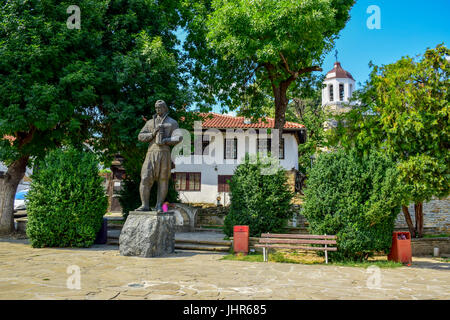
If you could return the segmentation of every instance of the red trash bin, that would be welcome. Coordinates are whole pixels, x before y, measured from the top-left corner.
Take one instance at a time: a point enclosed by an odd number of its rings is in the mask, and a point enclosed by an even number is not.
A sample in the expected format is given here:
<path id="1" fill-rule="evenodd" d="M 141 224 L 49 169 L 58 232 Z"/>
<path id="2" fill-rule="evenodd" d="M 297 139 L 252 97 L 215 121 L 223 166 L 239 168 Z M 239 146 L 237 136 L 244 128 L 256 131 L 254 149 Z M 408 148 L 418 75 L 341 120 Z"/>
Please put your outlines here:
<path id="1" fill-rule="evenodd" d="M 392 244 L 391 251 L 388 256 L 388 260 L 393 261 L 400 262 L 406 264 L 412 263 L 412 261 L 411 237 L 409 232 L 393 232 L 392 240 Z"/>
<path id="2" fill-rule="evenodd" d="M 249 251 L 249 226 L 234 226 L 233 231 L 233 238 L 234 252 L 237 253 L 242 253 L 245 255 L 247 255 Z"/>

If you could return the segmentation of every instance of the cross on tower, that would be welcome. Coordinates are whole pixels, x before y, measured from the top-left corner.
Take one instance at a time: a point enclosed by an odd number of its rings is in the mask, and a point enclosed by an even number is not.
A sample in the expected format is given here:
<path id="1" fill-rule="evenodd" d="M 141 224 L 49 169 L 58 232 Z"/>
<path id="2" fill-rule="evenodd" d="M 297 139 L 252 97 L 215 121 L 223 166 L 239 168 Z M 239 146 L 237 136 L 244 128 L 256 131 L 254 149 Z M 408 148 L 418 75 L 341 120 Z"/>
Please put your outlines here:
<path id="1" fill-rule="evenodd" d="M 335 50 L 335 54 L 336 62 L 338 62 L 338 50 Z"/>

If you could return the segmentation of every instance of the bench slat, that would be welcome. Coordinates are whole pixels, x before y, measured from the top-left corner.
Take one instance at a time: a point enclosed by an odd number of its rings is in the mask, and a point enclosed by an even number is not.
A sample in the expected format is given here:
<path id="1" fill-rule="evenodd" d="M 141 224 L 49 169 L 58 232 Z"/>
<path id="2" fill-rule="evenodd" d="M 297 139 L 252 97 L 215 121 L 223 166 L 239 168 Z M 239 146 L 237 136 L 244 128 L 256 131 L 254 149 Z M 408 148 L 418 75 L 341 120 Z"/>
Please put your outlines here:
<path id="1" fill-rule="evenodd" d="M 296 234 L 279 234 L 263 233 L 265 234 L 261 234 L 261 238 L 282 238 L 301 239 L 335 239 L 338 238 L 334 235 L 316 235 Z"/>
<path id="2" fill-rule="evenodd" d="M 270 238 L 260 238 L 258 243 L 264 243 L 285 244 L 312 244 L 335 245 L 337 244 L 335 240 L 322 240 L 294 239 L 290 239 Z"/>
<path id="3" fill-rule="evenodd" d="M 268 244 L 269 245 L 259 244 L 255 244 L 254 247 L 258 247 L 265 248 L 263 247 L 270 248 L 289 249 L 301 250 L 305 250 L 324 251 L 337 251 L 337 248 L 335 247 L 327 247 L 329 248 L 321 247 L 315 247 L 295 246 L 287 246 Z"/>

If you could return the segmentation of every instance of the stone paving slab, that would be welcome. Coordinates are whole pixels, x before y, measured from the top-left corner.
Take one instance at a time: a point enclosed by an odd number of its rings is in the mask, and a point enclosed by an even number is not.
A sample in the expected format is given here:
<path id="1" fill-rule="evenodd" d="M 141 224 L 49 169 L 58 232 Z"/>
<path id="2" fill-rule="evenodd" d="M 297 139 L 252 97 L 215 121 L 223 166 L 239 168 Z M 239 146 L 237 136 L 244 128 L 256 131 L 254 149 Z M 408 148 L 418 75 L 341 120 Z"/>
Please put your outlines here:
<path id="1" fill-rule="evenodd" d="M 221 260 L 223 253 L 180 252 L 163 257 L 153 258 L 125 257 L 119 255 L 118 246 L 96 245 L 88 249 L 48 248 L 37 249 L 31 247 L 26 240 L 0 240 L 0 299 L 178 299 L 236 299 L 240 300 L 259 299 L 450 299 L 450 264 L 423 258 L 414 258 L 413 266 L 390 269 L 379 269 L 380 282 L 373 278 L 374 271 L 369 269 L 328 265 L 308 265 L 277 263 L 267 263 Z M 69 278 L 74 275 L 67 272 L 70 266 L 78 266 L 80 271 L 80 289 L 70 289 L 66 286 Z"/>

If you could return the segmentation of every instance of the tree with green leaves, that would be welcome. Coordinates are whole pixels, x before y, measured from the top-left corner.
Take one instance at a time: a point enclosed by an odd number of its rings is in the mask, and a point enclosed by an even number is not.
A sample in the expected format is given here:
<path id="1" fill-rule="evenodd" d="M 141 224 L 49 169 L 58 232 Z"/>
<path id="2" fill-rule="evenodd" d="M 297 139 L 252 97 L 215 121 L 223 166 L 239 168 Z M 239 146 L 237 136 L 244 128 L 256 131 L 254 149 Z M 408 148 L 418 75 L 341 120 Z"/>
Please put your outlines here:
<path id="1" fill-rule="evenodd" d="M 9 233 L 14 230 L 13 217 L 13 203 L 16 190 L 30 160 L 43 157 L 46 152 L 65 144 L 81 144 L 89 135 L 89 129 L 92 123 L 90 112 L 97 101 L 97 93 L 95 88 L 98 84 L 93 60 L 99 53 L 99 41 L 102 36 L 102 17 L 107 7 L 107 1 L 79 1 L 79 5 L 89 14 L 83 15 L 83 24 L 81 29 L 69 29 L 66 23 L 69 16 L 66 11 L 70 4 L 58 1 L 12 1 L 1 2 L 0 17 L 0 161 L 5 162 L 8 168 L 4 179 L 0 180 L 0 233 Z M 11 139 L 3 139 L 7 135 Z"/>
<path id="2" fill-rule="evenodd" d="M 356 147 L 363 152 L 373 146 L 387 153 L 397 162 L 401 180 L 406 187 L 404 197 L 402 210 L 412 236 L 423 237 L 423 202 L 428 201 L 433 197 L 444 197 L 449 194 L 450 182 L 449 103 L 450 98 L 449 83 L 450 63 L 448 59 L 450 50 L 442 44 L 433 49 L 428 49 L 420 59 L 405 57 L 394 63 L 380 67 L 374 66 L 368 81 L 356 98 L 361 102 L 354 106 L 352 110 L 339 118 L 340 123 L 333 138 L 346 148 Z M 415 203 L 415 227 L 413 224 L 408 208 L 410 201 Z"/>
<path id="3" fill-rule="evenodd" d="M 71 2 L 48 0 L 43 1 L 33 0 L 27 1 L 13 0 L 0 3 L 0 161 L 5 162 L 8 167 L 5 178 L 0 180 L 0 233 L 8 233 L 14 230 L 13 217 L 14 195 L 28 165 L 37 158 L 42 159 L 48 151 L 66 145 L 78 146 L 87 141 L 101 154 L 106 165 L 114 153 L 121 152 L 126 159 L 134 160 L 137 155 L 145 154 L 145 146 L 137 142 L 137 134 L 144 124 L 142 117 L 148 117 L 154 112 L 153 107 L 156 100 L 164 99 L 173 110 L 181 111 L 171 115 L 176 119 L 184 110 L 183 104 L 190 102 L 183 85 L 182 71 L 175 47 L 178 43 L 175 32 L 179 23 L 178 0 L 156 2 L 144 0 L 81 0 L 76 3 L 81 12 L 81 28 L 69 29 L 67 23 L 69 16 L 67 10 Z"/>
<path id="4" fill-rule="evenodd" d="M 301 0 L 297 1 L 285 0 L 274 1 L 270 0 L 212 0 L 194 1 L 184 0 L 183 13 L 185 17 L 187 34 L 185 49 L 191 57 L 189 61 L 194 79 L 193 85 L 200 99 L 208 104 L 220 103 L 234 109 L 240 106 L 244 97 L 250 98 L 252 108 L 247 111 L 253 115 L 257 115 L 263 99 L 270 95 L 275 107 L 275 128 L 282 130 L 285 123 L 285 113 L 290 97 L 290 90 L 298 80 L 314 71 L 321 71 L 320 66 L 324 55 L 332 49 L 339 32 L 343 29 L 349 17 L 349 12 L 355 0 Z"/>
<path id="5" fill-rule="evenodd" d="M 155 112 L 154 105 L 157 100 L 165 100 L 170 110 L 170 116 L 179 121 L 183 116 L 187 121 L 191 118 L 186 109 L 190 102 L 190 98 L 183 67 L 183 59 L 178 50 L 179 41 L 175 33 L 180 23 L 180 18 L 178 12 L 180 3 L 178 0 L 158 1 L 137 0 L 131 1 L 109 1 L 109 5 L 104 17 L 105 33 L 101 43 L 102 54 L 97 61 L 101 82 L 97 88 L 102 94 L 98 108 L 99 136 L 92 141 L 98 151 L 100 149 L 106 160 L 111 159 L 114 154 L 119 153 L 124 157 L 126 167 L 134 167 L 145 158 L 147 144 L 138 142 L 137 135 L 145 123 L 144 118 L 149 119 Z"/>
<path id="6" fill-rule="evenodd" d="M 192 123 L 193 115 L 188 112 L 187 107 L 191 101 L 183 63 L 184 59 L 179 52 L 179 41 L 175 33 L 180 23 L 179 10 L 180 0 L 159 1 L 137 0 L 133 1 L 111 1 L 104 19 L 107 32 L 102 42 L 102 54 L 97 63 L 101 67 L 99 77 L 103 80 L 97 89 L 102 92 L 101 101 L 98 106 L 98 135 L 90 141 L 100 153 L 106 166 L 117 152 L 124 158 L 123 165 L 127 174 L 124 183 L 122 198 L 126 215 L 136 196 L 133 192 L 140 186 L 140 172 L 149 144 L 138 141 L 137 136 L 145 123 L 145 119 L 150 119 L 155 112 L 154 105 L 157 100 L 165 100 L 170 110 L 170 116 L 178 121 L 181 128 L 186 128 Z"/>
<path id="7" fill-rule="evenodd" d="M 306 141 L 298 146 L 299 166 L 299 170 L 302 175 L 302 179 L 306 178 L 307 169 L 311 168 L 311 157 L 315 157 L 320 153 L 322 149 L 328 145 L 327 140 L 327 135 L 324 127 L 324 123 L 327 119 L 327 114 L 321 103 L 323 76 L 317 76 L 311 75 L 300 79 L 301 83 L 292 88 L 292 98 L 287 107 L 286 112 L 286 121 L 298 123 L 305 125 L 307 134 Z M 274 117 L 275 113 L 273 107 L 268 100 L 266 103 L 261 104 L 260 109 L 263 116 Z M 238 115 L 245 115 L 245 112 L 239 112 Z"/>

